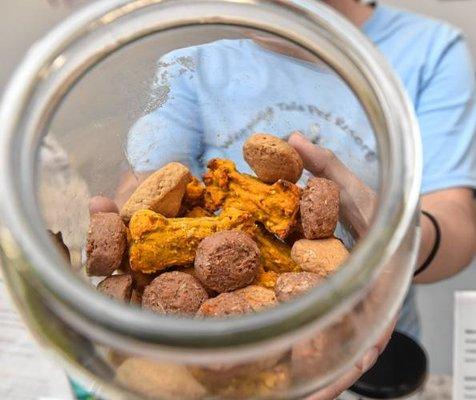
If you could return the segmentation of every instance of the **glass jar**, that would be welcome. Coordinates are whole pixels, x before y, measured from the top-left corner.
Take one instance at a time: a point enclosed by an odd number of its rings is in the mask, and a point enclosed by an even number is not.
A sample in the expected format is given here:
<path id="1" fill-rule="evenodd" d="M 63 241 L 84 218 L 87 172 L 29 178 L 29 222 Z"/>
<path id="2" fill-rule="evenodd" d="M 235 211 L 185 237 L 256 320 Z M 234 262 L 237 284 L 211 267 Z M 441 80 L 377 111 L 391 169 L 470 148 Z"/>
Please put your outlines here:
<path id="1" fill-rule="evenodd" d="M 32 47 L 9 85 L 3 101 L 0 121 L 1 241 L 5 278 L 18 307 L 37 339 L 54 352 L 74 376 L 95 384 L 96 393 L 105 398 L 299 398 L 328 384 L 349 369 L 377 339 L 397 313 L 411 280 L 419 240 L 417 218 L 421 165 L 418 127 L 409 102 L 386 62 L 359 30 L 326 6 L 316 1 L 224 0 L 111 0 L 95 3 L 72 16 Z M 360 238 L 355 236 L 356 227 L 341 226 L 342 239 L 350 243 L 359 239 L 346 263 L 332 276 L 305 296 L 267 311 L 237 318 L 205 320 L 158 315 L 108 299 L 96 292 L 83 271 L 83 250 L 89 221 L 88 202 L 91 196 L 99 193 L 111 196 L 136 160 L 128 144 L 139 123 L 182 95 L 172 85 L 179 77 L 184 85 L 206 84 L 194 96 L 208 96 L 199 106 L 200 119 L 221 123 L 220 129 L 203 133 L 208 148 L 192 161 L 195 173 L 207 159 L 225 154 L 240 166 L 244 162 L 227 151 L 265 124 L 279 134 L 301 128 L 291 116 L 296 112 L 307 112 L 313 122 L 305 132 L 316 142 L 333 150 L 349 167 L 378 191 L 378 204 L 370 226 Z M 340 115 L 304 102 L 281 101 L 277 88 L 310 86 L 326 103 L 342 104 L 342 111 L 352 121 L 360 121 L 357 128 Z M 167 142 L 166 151 L 156 150 L 164 157 L 172 158 L 199 139 L 195 135 L 188 144 L 178 131 L 159 132 L 159 141 L 145 147 Z M 71 256 L 68 264 L 46 230 L 61 233 Z M 262 75 L 255 67 L 271 58 L 278 58 L 276 75 Z M 228 59 L 213 57 L 217 48 L 246 51 Z M 190 122 L 189 110 L 181 106 L 172 115 Z M 248 125 L 234 126 L 234 117 L 247 114 Z M 304 72 L 299 80 L 287 70 L 287 64 Z M 219 137 L 228 132 L 236 132 L 233 144 Z M 233 68 L 240 73 L 231 75 L 228 60 L 244 63 Z M 359 136 L 357 129 L 367 129 L 369 145 Z M 313 74 L 329 78 L 314 82 Z M 156 161 L 146 159 L 153 170 Z"/>

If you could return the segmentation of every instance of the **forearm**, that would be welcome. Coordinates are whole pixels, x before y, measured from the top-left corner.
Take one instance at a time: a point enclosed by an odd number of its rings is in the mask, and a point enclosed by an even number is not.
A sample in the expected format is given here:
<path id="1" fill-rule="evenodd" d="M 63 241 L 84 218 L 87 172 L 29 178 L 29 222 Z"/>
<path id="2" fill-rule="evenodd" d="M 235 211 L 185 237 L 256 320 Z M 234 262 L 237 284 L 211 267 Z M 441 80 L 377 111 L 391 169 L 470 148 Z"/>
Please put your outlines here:
<path id="1" fill-rule="evenodd" d="M 456 274 L 465 268 L 471 261 L 475 253 L 476 245 L 476 216 L 474 203 L 469 190 L 461 196 L 461 192 L 456 196 L 457 191 L 466 189 L 448 190 L 445 196 L 428 195 L 422 200 L 422 209 L 432 214 L 438 222 L 441 234 L 441 242 L 435 257 L 427 269 L 418 275 L 415 279 L 415 283 L 431 283 L 446 279 Z M 422 236 L 417 268 L 426 261 L 435 243 L 436 233 L 435 228 L 429 218 L 422 214 L 421 219 Z"/>

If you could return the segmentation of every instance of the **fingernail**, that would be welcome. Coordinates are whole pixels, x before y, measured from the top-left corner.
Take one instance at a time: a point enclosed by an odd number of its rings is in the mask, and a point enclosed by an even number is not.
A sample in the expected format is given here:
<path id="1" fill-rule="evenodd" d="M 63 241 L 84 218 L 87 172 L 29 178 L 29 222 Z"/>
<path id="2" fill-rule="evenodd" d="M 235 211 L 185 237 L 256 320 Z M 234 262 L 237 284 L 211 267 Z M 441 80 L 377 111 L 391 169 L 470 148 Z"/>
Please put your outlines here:
<path id="1" fill-rule="evenodd" d="M 379 350 L 377 347 L 373 347 L 366 352 L 362 360 L 362 369 L 365 373 L 366 372 L 371 368 L 373 367 L 379 356 Z"/>
<path id="2" fill-rule="evenodd" d="M 294 136 L 298 136 L 299 137 L 304 138 L 304 135 L 299 131 L 293 131 L 290 135 L 290 137 Z"/>

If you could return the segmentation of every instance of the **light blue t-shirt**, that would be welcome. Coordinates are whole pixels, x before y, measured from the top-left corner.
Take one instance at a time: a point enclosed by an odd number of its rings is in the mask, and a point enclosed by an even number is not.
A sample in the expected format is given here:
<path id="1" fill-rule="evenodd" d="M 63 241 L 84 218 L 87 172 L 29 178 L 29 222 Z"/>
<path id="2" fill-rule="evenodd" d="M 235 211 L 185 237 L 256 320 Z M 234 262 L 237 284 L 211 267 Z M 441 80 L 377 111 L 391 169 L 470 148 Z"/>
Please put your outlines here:
<path id="1" fill-rule="evenodd" d="M 378 184 L 378 159 L 374 134 L 360 103 L 342 80 L 324 64 L 312 63 L 271 51 L 249 39 L 243 40 L 223 40 L 174 51 L 160 59 L 147 113 L 131 127 L 127 145 L 127 156 L 133 168 L 139 172 L 154 170 L 170 161 L 180 161 L 189 165 L 198 176 L 203 172 L 207 160 L 216 157 L 231 158 L 243 172 L 251 172 L 242 157 L 242 144 L 254 132 L 268 132 L 284 138 L 298 129 L 315 143 L 334 151 L 341 160 L 368 185 L 376 189 Z M 476 117 L 474 73 L 469 52 L 461 32 L 447 24 L 379 5 L 362 29 L 382 52 L 400 77 L 412 101 L 420 124 L 424 154 L 423 194 L 449 187 L 476 187 Z M 402 311 L 398 328 L 418 338 L 419 328 L 412 289 Z"/>

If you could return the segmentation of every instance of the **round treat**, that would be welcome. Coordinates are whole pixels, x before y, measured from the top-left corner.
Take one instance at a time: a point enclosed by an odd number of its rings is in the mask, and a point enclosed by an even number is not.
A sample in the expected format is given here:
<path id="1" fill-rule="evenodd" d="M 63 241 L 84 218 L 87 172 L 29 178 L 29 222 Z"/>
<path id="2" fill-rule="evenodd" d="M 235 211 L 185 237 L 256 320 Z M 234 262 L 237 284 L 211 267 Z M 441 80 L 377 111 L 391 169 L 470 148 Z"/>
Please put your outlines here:
<path id="1" fill-rule="evenodd" d="M 231 293 L 223 293 L 214 298 L 208 300 L 203 303 L 198 311 L 197 315 L 204 317 L 224 317 L 232 315 L 244 314 L 249 313 L 254 311 L 250 303 L 243 297 L 233 292 Z"/>
<path id="2" fill-rule="evenodd" d="M 306 382 L 310 379 L 318 379 L 328 374 L 330 370 L 344 360 L 348 359 L 351 352 L 348 347 L 354 344 L 353 338 L 356 333 L 356 328 L 358 324 L 352 316 L 347 315 L 321 331 L 315 334 L 309 339 L 298 342 L 293 346 L 291 354 L 291 367 L 293 378 L 297 381 L 302 381 Z"/>
<path id="3" fill-rule="evenodd" d="M 204 239 L 198 246 L 194 265 L 197 278 L 207 287 L 219 293 L 228 292 L 246 286 L 252 282 L 257 275 L 260 262 L 260 257 L 259 250 L 255 242 L 245 233 L 236 231 L 224 231 L 215 234 Z"/>
<path id="4" fill-rule="evenodd" d="M 281 302 L 289 301 L 296 297 L 303 295 L 313 287 L 323 280 L 319 275 L 307 272 L 292 272 L 290 273 L 285 273 L 280 275 L 276 283 L 275 292 L 277 299 Z"/>
<path id="5" fill-rule="evenodd" d="M 147 398 L 155 399 L 172 400 L 178 399 L 189 400 L 201 399 L 206 396 L 207 392 L 205 388 L 196 380 L 186 367 L 176 364 L 167 364 L 139 358 L 128 358 L 118 368 L 116 372 L 116 380 L 127 388 L 136 392 Z"/>
<path id="6" fill-rule="evenodd" d="M 313 240 L 309 240 L 303 239 L 295 242 L 292 248 L 291 255 L 292 259 L 305 271 L 312 272 L 324 277 L 326 277 L 336 270 L 345 260 L 348 256 L 349 253 L 341 241 L 335 238 L 327 238 L 329 239 Z"/>
<path id="7" fill-rule="evenodd" d="M 260 286 L 255 285 L 251 285 L 244 288 L 235 291 L 235 293 L 244 298 L 254 311 L 259 311 L 265 308 L 272 307 L 277 304 L 277 300 L 274 291 L 265 288 Z"/>
<path id="8" fill-rule="evenodd" d="M 306 187 L 303 192 L 300 204 L 300 209 L 303 229 L 306 239 L 314 239 L 327 238 L 332 236 L 337 225 L 339 212 L 339 201 L 340 193 L 338 185 L 328 179 L 315 177 L 309 180 Z"/>
<path id="9" fill-rule="evenodd" d="M 97 285 L 97 289 L 102 293 L 108 296 L 108 297 L 122 301 L 129 302 L 131 298 L 133 281 L 131 276 L 127 274 L 120 275 L 114 275 L 106 278 Z"/>
<path id="10" fill-rule="evenodd" d="M 156 278 L 145 289 L 142 298 L 142 307 L 148 309 L 161 313 L 172 314 L 195 314 L 204 301 L 208 300 L 208 294 L 198 281 L 192 275 L 176 271 L 161 274 Z"/>
<path id="11" fill-rule="evenodd" d="M 118 214 L 114 213 L 98 213 L 91 216 L 90 224 L 86 246 L 87 262 L 86 266 L 88 274 L 94 276 L 109 276 L 120 267 L 127 243 L 127 232 L 124 224 Z"/>
<path id="12" fill-rule="evenodd" d="M 261 181 L 268 183 L 274 183 L 281 179 L 295 183 L 300 179 L 303 169 L 303 162 L 296 150 L 285 141 L 275 136 L 268 134 L 253 134 L 245 143 L 243 149 L 244 158 Z"/>

